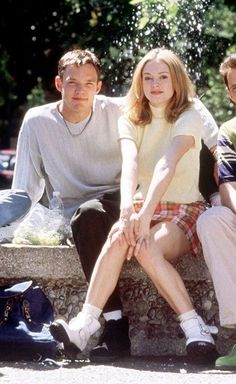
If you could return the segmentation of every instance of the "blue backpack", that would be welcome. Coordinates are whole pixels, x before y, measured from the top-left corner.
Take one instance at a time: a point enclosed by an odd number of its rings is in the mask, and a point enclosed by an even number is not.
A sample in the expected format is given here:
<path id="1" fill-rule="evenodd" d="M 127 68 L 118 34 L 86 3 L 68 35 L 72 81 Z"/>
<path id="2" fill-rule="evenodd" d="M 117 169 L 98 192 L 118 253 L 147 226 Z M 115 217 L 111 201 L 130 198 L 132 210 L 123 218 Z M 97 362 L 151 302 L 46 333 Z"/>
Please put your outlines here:
<path id="1" fill-rule="evenodd" d="M 42 290 L 37 286 L 33 287 L 32 281 L 21 282 L 10 287 L 0 287 L 0 360 L 39 360 L 47 358 L 55 358 L 57 351 L 57 342 L 54 340 L 49 331 L 49 324 L 54 321 L 53 309 L 51 303 Z"/>

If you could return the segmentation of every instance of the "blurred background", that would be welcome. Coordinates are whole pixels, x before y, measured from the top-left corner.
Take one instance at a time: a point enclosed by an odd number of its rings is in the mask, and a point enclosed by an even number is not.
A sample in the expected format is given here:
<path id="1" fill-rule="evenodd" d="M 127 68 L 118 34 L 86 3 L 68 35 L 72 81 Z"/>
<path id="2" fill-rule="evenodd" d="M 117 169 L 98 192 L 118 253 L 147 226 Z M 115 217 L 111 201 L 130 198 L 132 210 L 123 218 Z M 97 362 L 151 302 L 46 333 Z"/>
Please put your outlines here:
<path id="1" fill-rule="evenodd" d="M 54 87 L 54 77 L 57 73 L 57 61 L 66 50 L 77 47 L 92 49 L 102 61 L 103 93 L 107 95 L 125 95 L 136 63 L 149 49 L 156 47 L 164 47 L 172 49 L 181 56 L 196 86 L 197 94 L 209 109 L 219 125 L 224 121 L 230 119 L 236 113 L 235 108 L 226 95 L 224 85 L 219 75 L 219 65 L 223 58 L 231 52 L 236 52 L 236 4 L 235 0 L 105 0 L 3 0 L 1 4 L 0 23 L 0 188 L 10 185 L 14 168 L 15 150 L 20 125 L 24 114 L 29 107 L 56 100 L 60 97 Z"/>

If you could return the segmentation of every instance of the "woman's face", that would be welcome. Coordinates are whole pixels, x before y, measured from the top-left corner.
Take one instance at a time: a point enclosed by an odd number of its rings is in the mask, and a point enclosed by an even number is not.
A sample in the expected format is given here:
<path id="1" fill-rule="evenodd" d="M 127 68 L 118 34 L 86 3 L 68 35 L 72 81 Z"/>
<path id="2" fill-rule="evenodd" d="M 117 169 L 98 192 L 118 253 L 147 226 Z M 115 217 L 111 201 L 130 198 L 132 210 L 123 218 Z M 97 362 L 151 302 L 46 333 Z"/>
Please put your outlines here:
<path id="1" fill-rule="evenodd" d="M 143 69 L 143 87 L 144 93 L 146 97 L 149 101 L 152 106 L 157 107 L 162 106 L 166 106 L 173 95 L 174 91 L 171 77 L 168 65 L 158 59 L 154 59 L 146 63 Z"/>

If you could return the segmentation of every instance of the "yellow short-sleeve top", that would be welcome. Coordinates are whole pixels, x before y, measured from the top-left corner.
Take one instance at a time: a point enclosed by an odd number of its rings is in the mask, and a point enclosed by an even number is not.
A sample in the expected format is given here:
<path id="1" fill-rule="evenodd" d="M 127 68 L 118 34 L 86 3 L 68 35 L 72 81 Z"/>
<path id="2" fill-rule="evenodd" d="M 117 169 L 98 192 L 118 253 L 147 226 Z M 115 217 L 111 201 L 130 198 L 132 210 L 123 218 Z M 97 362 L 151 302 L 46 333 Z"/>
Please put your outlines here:
<path id="1" fill-rule="evenodd" d="M 152 123 L 143 127 L 139 126 L 134 126 L 128 119 L 123 116 L 118 120 L 119 134 L 119 139 L 129 139 L 134 141 L 138 149 L 139 160 L 138 183 L 138 188 L 133 199 L 145 199 L 153 174 L 155 166 L 159 160 L 164 154 L 168 145 L 175 136 L 182 135 L 190 135 L 194 137 L 195 144 L 190 150 L 186 152 L 177 165 L 175 174 L 167 190 L 161 200 L 179 203 L 189 203 L 203 200 L 198 188 L 199 176 L 199 155 L 201 147 L 201 139 L 203 132 L 203 121 L 201 115 L 193 106 L 181 114 L 175 123 L 172 124 L 167 122 L 164 116 L 164 108 L 151 107 L 153 114 Z"/>

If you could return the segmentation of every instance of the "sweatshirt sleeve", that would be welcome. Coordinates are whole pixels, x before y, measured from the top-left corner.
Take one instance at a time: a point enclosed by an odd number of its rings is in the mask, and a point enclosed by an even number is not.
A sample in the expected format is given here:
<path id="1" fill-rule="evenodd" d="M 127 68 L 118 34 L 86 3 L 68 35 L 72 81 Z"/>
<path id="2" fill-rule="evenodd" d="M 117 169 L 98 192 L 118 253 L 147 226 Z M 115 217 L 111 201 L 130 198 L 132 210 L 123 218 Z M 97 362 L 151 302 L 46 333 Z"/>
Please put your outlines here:
<path id="1" fill-rule="evenodd" d="M 202 118 L 203 126 L 202 138 L 206 146 L 210 149 L 215 146 L 216 146 L 217 142 L 218 133 L 219 129 L 212 115 L 202 102 L 199 99 L 195 98 L 194 101 L 194 105 L 196 109 L 197 110 L 198 110 Z"/>
<path id="2" fill-rule="evenodd" d="M 33 136 L 33 132 L 30 128 L 30 119 L 28 119 L 28 114 L 26 114 L 19 133 L 17 145 L 16 161 L 15 166 L 13 180 L 12 184 L 12 188 L 17 189 L 22 189 L 28 193 L 32 201 L 32 206 L 39 201 L 43 193 L 45 186 L 45 182 L 43 177 L 42 168 L 42 163 L 40 154 L 37 147 L 36 140 Z"/>
<path id="3" fill-rule="evenodd" d="M 236 182 L 236 152 L 235 141 L 236 143 L 234 129 L 229 126 L 228 128 L 227 123 L 222 124 L 218 137 L 217 149 L 218 151 L 218 165 L 219 185 L 229 182 Z"/>

